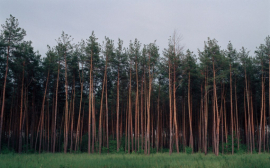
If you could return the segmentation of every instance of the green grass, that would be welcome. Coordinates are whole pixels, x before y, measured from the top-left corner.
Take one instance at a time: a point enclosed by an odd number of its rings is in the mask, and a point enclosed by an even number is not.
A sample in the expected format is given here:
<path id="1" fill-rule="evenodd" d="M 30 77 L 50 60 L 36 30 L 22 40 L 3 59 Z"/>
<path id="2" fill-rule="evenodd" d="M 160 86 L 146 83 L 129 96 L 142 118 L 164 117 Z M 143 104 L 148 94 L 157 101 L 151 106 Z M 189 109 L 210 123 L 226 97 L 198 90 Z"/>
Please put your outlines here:
<path id="1" fill-rule="evenodd" d="M 173 167 L 180 167 L 185 168 L 190 167 L 199 168 L 197 167 L 214 168 L 225 168 L 227 167 L 232 168 L 236 167 L 247 168 L 252 168 L 256 167 L 260 168 L 264 168 L 270 167 L 270 154 L 260 154 L 224 155 L 216 156 L 212 154 L 205 155 L 200 153 L 192 154 L 186 154 L 182 153 L 178 154 L 172 154 L 170 157 L 168 153 L 151 154 L 150 156 L 146 156 L 142 154 L 104 154 L 100 155 L 96 154 L 88 154 L 84 153 L 80 154 L 66 154 L 58 153 L 54 154 L 48 153 L 41 154 L 0 154 L 0 168 L 21 168 L 25 167 L 30 168 L 46 168 L 44 167 L 53 168 L 89 168 L 102 167 L 107 168 L 114 167 L 118 168 L 119 167 L 154 167 L 158 168 L 160 167 L 164 168 Z"/>

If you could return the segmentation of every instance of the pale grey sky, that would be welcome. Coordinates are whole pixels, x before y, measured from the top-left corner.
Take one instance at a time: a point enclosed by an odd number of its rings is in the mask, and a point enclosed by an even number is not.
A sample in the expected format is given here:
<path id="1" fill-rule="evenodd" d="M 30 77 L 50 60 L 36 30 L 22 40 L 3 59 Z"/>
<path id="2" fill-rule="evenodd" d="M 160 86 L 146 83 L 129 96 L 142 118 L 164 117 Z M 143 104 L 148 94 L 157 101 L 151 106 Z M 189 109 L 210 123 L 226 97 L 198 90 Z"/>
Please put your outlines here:
<path id="1" fill-rule="evenodd" d="M 19 20 L 20 26 L 26 30 L 27 34 L 25 39 L 33 42 L 34 49 L 39 51 L 44 56 L 47 50 L 47 44 L 53 46 L 57 45 L 55 39 L 59 38 L 63 30 L 74 38 L 74 44 L 83 39 L 87 39 L 93 30 L 101 43 L 106 36 L 117 42 L 118 38 L 123 40 L 125 46 L 128 46 L 130 40 L 138 39 L 143 44 L 148 44 L 155 40 L 160 49 L 160 53 L 167 47 L 169 38 L 176 28 L 183 37 L 182 43 L 185 45 L 185 50 L 190 48 L 197 56 L 197 49 L 202 50 L 207 37 L 218 39 L 218 43 L 224 50 L 230 40 L 238 51 L 243 46 L 251 51 L 251 56 L 258 45 L 264 42 L 265 37 L 270 34 L 270 0 L 166 0 L 81 0 L 0 0 L 0 22 L 2 25 L 11 13 L 14 16 Z"/>

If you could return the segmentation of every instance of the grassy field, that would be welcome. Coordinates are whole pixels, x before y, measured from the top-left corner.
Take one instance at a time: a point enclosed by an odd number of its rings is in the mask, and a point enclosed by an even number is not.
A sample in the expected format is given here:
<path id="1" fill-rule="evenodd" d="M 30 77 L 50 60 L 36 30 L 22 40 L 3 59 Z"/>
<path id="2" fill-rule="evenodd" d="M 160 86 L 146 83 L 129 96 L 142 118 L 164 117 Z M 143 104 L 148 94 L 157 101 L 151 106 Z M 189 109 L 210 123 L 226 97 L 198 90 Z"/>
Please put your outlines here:
<path id="1" fill-rule="evenodd" d="M 180 167 L 185 168 L 190 167 L 199 168 L 197 167 L 214 168 L 225 168 L 227 167 L 232 168 L 236 167 L 247 168 L 255 168 L 253 167 L 262 168 L 270 168 L 270 154 L 256 154 L 228 155 L 224 155 L 216 156 L 212 154 L 205 155 L 200 153 L 190 155 L 181 153 L 179 154 L 172 154 L 170 157 L 168 153 L 152 154 L 150 156 L 146 156 L 142 154 L 104 154 L 100 155 L 96 154 L 91 154 L 89 155 L 85 153 L 81 154 L 67 154 L 57 153 L 55 154 L 45 153 L 43 154 L 0 154 L 0 167 L 3 168 L 46 168 L 44 167 L 53 168 L 90 168 L 101 167 L 105 168 L 116 167 L 114 168 L 123 167 L 154 167 L 158 168 L 169 167 Z"/>

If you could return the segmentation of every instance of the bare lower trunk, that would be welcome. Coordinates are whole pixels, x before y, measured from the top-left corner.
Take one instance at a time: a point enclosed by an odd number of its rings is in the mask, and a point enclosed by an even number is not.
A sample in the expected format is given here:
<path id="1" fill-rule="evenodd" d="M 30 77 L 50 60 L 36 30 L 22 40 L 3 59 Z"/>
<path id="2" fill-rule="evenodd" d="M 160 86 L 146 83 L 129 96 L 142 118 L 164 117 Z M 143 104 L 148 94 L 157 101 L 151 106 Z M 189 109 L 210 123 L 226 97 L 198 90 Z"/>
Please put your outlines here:
<path id="1" fill-rule="evenodd" d="M 65 124 L 64 128 L 65 132 L 64 130 L 64 153 L 67 153 L 68 137 L 68 113 L 69 115 L 68 106 L 68 81 L 67 76 L 68 78 L 67 73 L 67 64 L 66 51 L 64 55 L 65 61 L 65 122 L 64 126 Z"/>
<path id="2" fill-rule="evenodd" d="M 59 80 L 60 66 L 60 62 L 58 62 L 58 70 L 57 77 L 56 92 L 55 102 L 54 117 L 54 123 L 53 138 L 53 148 L 52 146 L 53 151 L 51 152 L 55 153 L 56 137 L 56 125 L 57 121 L 56 123 L 57 119 L 57 109 L 58 105 L 57 107 L 58 101 L 58 92 Z"/>
<path id="3" fill-rule="evenodd" d="M 70 153 L 72 152 L 73 148 L 73 127 L 74 123 L 73 125 L 74 121 L 74 115 L 75 101 L 75 77 L 73 74 L 73 94 L 72 103 L 72 107 L 71 111 L 72 109 L 71 114 L 71 130 L 70 141 L 71 139 L 70 146 Z"/>
<path id="4" fill-rule="evenodd" d="M 129 77 L 130 75 L 129 84 L 129 92 L 128 97 L 129 95 L 128 100 L 128 121 L 127 119 L 128 123 L 127 121 L 128 127 L 128 144 L 127 142 L 128 146 L 128 154 L 130 154 L 130 140 L 132 137 L 131 138 L 132 133 L 131 128 L 131 122 L 130 124 L 131 120 L 131 115 L 132 111 L 131 102 L 131 69 L 130 67 L 130 72 Z"/>
<path id="5" fill-rule="evenodd" d="M 101 154 L 102 137 L 102 121 L 103 107 L 103 97 L 105 84 L 106 80 L 105 73 L 104 76 L 102 88 L 102 93 L 101 97 L 100 110 L 99 125 L 99 154 Z"/>
<path id="6" fill-rule="evenodd" d="M 49 79 L 49 70 L 48 72 L 47 79 L 44 93 L 43 97 L 42 106 L 41 112 L 40 123 L 40 136 L 39 149 L 39 153 L 41 153 L 41 147 L 42 139 L 43 133 L 42 135 L 43 131 L 44 115 L 44 109 L 46 97 L 47 88 Z"/>
<path id="7" fill-rule="evenodd" d="M 264 93 L 264 85 L 263 74 L 263 70 L 262 72 L 261 85 L 262 89 L 261 96 L 261 109 L 260 122 L 259 137 L 259 149 L 258 153 L 261 153 L 262 137 L 262 131 L 263 133 L 264 135 L 263 128 L 263 122 L 264 106 L 264 102 L 263 104 L 264 100 L 264 95 L 263 97 Z"/>
<path id="8" fill-rule="evenodd" d="M 0 154 L 1 152 L 1 145 L 2 133 L 3 121 L 4 113 L 5 99 L 6 83 L 8 70 L 9 54 L 9 52 L 10 46 L 8 46 L 7 54 L 6 69 L 4 80 L 3 88 L 2 101 L 1 113 L 0 120 Z M 10 44 L 10 41 L 9 42 Z"/>
<path id="9" fill-rule="evenodd" d="M 159 86 L 158 98 L 157 103 L 157 114 L 158 112 L 157 117 L 157 122 L 156 126 L 157 124 L 156 128 L 157 132 L 156 137 L 157 137 L 156 146 L 157 152 L 158 154 L 159 146 L 159 140 L 160 136 L 159 138 L 160 132 L 160 113 L 159 104 L 160 90 L 160 83 Z"/>
<path id="10" fill-rule="evenodd" d="M 234 154 L 234 142 L 233 127 L 233 109 L 232 94 L 232 78 L 231 63 L 230 66 L 230 98 L 231 112 L 231 129 L 232 143 L 232 154 Z"/>
<path id="11" fill-rule="evenodd" d="M 177 141 L 175 141 L 177 153 L 179 153 L 179 147 L 178 143 L 179 145 L 178 136 L 178 132 L 179 134 L 178 130 L 177 117 L 176 113 L 177 115 L 176 102 L 176 68 L 175 66 L 177 65 L 174 65 L 174 75 L 173 90 L 173 98 L 174 114 L 174 118 L 175 134 L 175 140 Z"/>
<path id="12" fill-rule="evenodd" d="M 82 72 L 81 76 L 79 71 L 79 75 L 81 88 L 80 100 L 79 109 L 78 119 L 77 123 L 76 134 L 75 149 L 75 151 L 77 151 L 79 144 L 78 146 L 79 142 L 79 138 L 80 126 L 81 120 L 80 122 L 81 118 L 81 110 L 82 104 L 83 88 L 83 64 L 82 67 Z M 88 142 L 88 146 L 90 145 Z M 91 96 L 90 94 L 89 97 Z M 88 137 L 89 139 L 89 136 Z"/>
<path id="13" fill-rule="evenodd" d="M 19 131 L 19 148 L 18 152 L 21 153 L 22 147 L 22 130 L 23 124 L 22 125 L 23 120 L 22 122 L 23 118 L 23 92 L 24 88 L 23 90 L 24 84 L 24 70 L 25 62 L 23 62 L 23 67 L 22 82 L 21 95 L 21 99 L 20 112 L 20 116 Z"/>
<path id="14" fill-rule="evenodd" d="M 90 154 L 90 145 L 91 141 L 90 143 L 91 139 L 91 112 L 93 113 L 92 109 L 91 107 L 92 103 L 91 101 L 93 97 L 92 98 L 93 94 L 92 96 L 93 93 L 91 85 L 92 83 L 92 73 L 93 69 L 92 65 L 93 66 L 92 62 L 93 58 L 92 59 L 93 55 L 91 50 L 90 68 L 89 79 L 89 108 L 88 123 L 88 154 Z M 92 133 L 93 135 L 93 132 Z"/>
<path id="15" fill-rule="evenodd" d="M 116 113 L 117 117 L 115 118 L 117 118 L 116 125 L 116 130 L 117 144 L 117 152 L 119 152 L 120 145 L 119 134 L 119 68 L 118 66 L 118 70 L 117 85 L 117 96 L 116 109 Z"/>
<path id="16" fill-rule="evenodd" d="M 170 68 L 171 70 L 171 65 L 169 61 L 169 103 L 170 117 L 169 124 L 170 130 L 169 134 L 170 138 L 169 150 L 170 156 L 172 152 L 172 108 L 171 106 L 172 102 L 171 98 L 172 100 L 171 95 L 171 73 Z"/>
<path id="17" fill-rule="evenodd" d="M 105 86 L 106 84 L 105 92 L 105 96 L 106 110 L 106 129 L 107 137 L 106 135 L 107 140 L 106 138 L 107 144 L 107 153 L 109 153 L 109 134 L 108 119 L 108 103 L 107 88 L 107 79 L 106 77 L 106 81 Z"/>
<path id="18" fill-rule="evenodd" d="M 192 153 L 193 151 L 193 141 L 192 126 L 192 115 L 191 102 L 190 83 L 190 71 L 189 73 L 188 88 L 188 104 L 189 116 L 189 120 L 190 134 L 190 139 L 189 144 L 192 149 Z"/>
<path id="19" fill-rule="evenodd" d="M 147 111 L 148 114 L 147 119 L 148 119 L 147 124 L 147 139 L 148 143 L 147 141 L 148 145 L 148 155 L 150 155 L 150 116 L 151 118 L 150 113 L 151 97 L 152 81 L 152 76 L 150 70 L 150 52 L 149 54 L 149 89 L 148 96 Z"/>
<path id="20" fill-rule="evenodd" d="M 208 122 L 207 124 L 208 114 L 208 99 L 207 101 L 208 97 L 207 82 L 207 71 L 206 69 L 205 76 L 205 89 L 204 104 L 204 152 L 206 156 L 207 152 L 207 126 Z"/>

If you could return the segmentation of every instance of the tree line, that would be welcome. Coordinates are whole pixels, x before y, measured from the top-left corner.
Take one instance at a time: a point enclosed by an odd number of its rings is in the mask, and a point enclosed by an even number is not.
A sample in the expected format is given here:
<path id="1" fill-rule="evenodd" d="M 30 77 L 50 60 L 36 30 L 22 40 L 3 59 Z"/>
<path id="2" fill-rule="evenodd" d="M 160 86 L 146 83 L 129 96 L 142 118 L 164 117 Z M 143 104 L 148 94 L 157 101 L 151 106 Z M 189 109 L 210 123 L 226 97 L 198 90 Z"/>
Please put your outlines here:
<path id="1" fill-rule="evenodd" d="M 141 44 L 137 39 L 130 41 L 128 47 L 124 47 L 121 38 L 116 43 L 106 36 L 102 43 L 98 43 L 97 38 L 93 32 L 87 39 L 74 44 L 71 36 L 63 32 L 57 40 L 57 46 L 47 46 L 46 56 L 43 57 L 33 49 L 31 41 L 25 41 L 26 31 L 20 27 L 17 19 L 11 15 L 2 26 L 0 38 L 0 105 L 1 109 L 0 120 L 0 153 L 4 150 L 12 150 L 19 153 L 31 151 L 35 152 L 73 152 L 84 151 L 89 153 L 96 153 L 116 151 L 129 153 L 133 152 L 144 153 L 169 151 L 168 153 L 185 151 L 209 153 L 233 153 L 241 151 L 252 153 L 269 152 L 269 131 L 270 103 L 269 95 L 270 85 L 270 35 L 265 38 L 264 44 L 260 44 L 252 54 L 244 47 L 237 51 L 229 41 L 226 49 L 222 50 L 217 40 L 208 38 L 204 43 L 204 50 L 198 50 L 198 57 L 190 50 L 185 51 L 180 42 L 180 37 L 175 31 L 169 39 L 167 48 L 161 52 L 155 42 L 145 45 Z"/>

